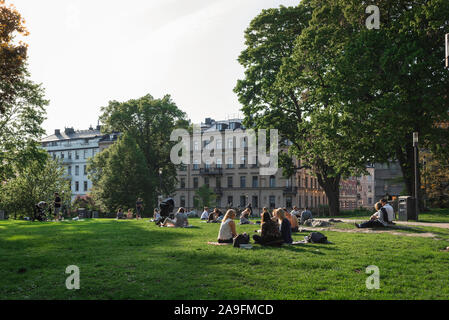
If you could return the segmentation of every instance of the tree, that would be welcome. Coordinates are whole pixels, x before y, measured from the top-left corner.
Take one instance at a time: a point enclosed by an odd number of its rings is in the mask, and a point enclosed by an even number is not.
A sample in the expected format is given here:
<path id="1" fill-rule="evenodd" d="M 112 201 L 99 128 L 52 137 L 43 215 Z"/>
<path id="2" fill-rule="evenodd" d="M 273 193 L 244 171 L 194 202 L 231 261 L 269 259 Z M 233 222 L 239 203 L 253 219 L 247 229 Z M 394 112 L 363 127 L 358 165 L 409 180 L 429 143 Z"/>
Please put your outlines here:
<path id="1" fill-rule="evenodd" d="M 421 152 L 422 159 L 421 160 L 423 164 L 422 175 L 423 181 L 422 188 L 429 202 L 432 207 L 449 208 L 449 165 L 446 158 L 446 163 L 439 161 L 438 157 L 427 151 Z"/>
<path id="2" fill-rule="evenodd" d="M 45 118 L 45 106 L 49 103 L 44 98 L 44 92 L 40 85 L 36 85 L 28 79 L 29 75 L 26 69 L 27 45 L 21 42 L 16 43 L 15 38 L 17 34 L 24 36 L 28 34 L 21 16 L 13 7 L 5 5 L 4 1 L 0 1 L 0 118 L 0 182 L 14 176 L 14 170 L 21 170 L 34 160 L 45 161 L 45 156 L 39 149 L 37 141 L 45 132 L 41 126 Z"/>
<path id="3" fill-rule="evenodd" d="M 49 204 L 53 204 L 54 196 L 54 192 L 58 192 L 63 202 L 69 202 L 71 197 L 70 181 L 66 179 L 65 171 L 59 162 L 52 160 L 44 151 L 40 151 L 46 155 L 44 162 L 34 160 L 21 170 L 20 174 L 6 180 L 0 191 L 0 201 L 3 207 L 10 215 L 14 214 L 15 217 L 20 216 L 33 217 L 34 207 L 39 201 L 44 201 Z"/>
<path id="4" fill-rule="evenodd" d="M 449 2 L 442 0 L 429 1 L 419 0 L 384 1 L 378 4 L 381 15 L 381 25 L 379 30 L 368 30 L 365 25 L 364 4 L 359 1 L 328 0 L 320 3 L 318 19 L 311 21 L 309 28 L 310 33 L 299 40 L 298 50 L 308 49 L 312 52 L 321 51 L 326 60 L 321 73 L 329 86 L 320 91 L 321 97 L 327 95 L 340 114 L 344 115 L 351 123 L 345 130 L 353 132 L 353 136 L 361 139 L 359 145 L 365 145 L 366 153 L 371 154 L 377 161 L 398 160 L 401 167 L 408 195 L 413 194 L 414 178 L 413 168 L 414 158 L 412 140 L 412 132 L 418 132 L 420 136 L 420 145 L 431 149 L 440 147 L 447 148 L 448 132 L 435 124 L 448 122 L 449 102 L 447 92 L 449 84 L 449 73 L 444 68 L 444 56 L 443 35 L 449 31 L 447 20 L 449 13 Z"/>
<path id="5" fill-rule="evenodd" d="M 88 167 L 89 173 L 89 177 L 92 181 L 93 185 L 91 193 L 93 198 L 101 207 L 105 211 L 112 212 L 116 211 L 119 207 L 128 208 L 134 208 L 136 200 L 139 196 L 143 199 L 147 207 L 154 207 L 156 198 L 153 193 L 158 182 L 150 174 L 145 157 L 133 137 L 127 134 L 123 134 L 115 144 L 100 153 L 97 153 L 93 159 L 91 159 Z"/>
<path id="6" fill-rule="evenodd" d="M 198 208 L 201 207 L 210 207 L 213 202 L 214 204 L 215 198 L 216 200 L 216 195 L 211 188 L 204 184 L 199 188 L 195 191 L 195 198 L 198 202 L 194 206 Z"/>
<path id="7" fill-rule="evenodd" d="M 329 200 L 331 215 L 338 215 L 339 209 L 339 184 L 342 174 L 347 175 L 352 167 L 349 161 L 345 161 L 345 166 L 336 166 L 335 158 L 336 154 L 332 147 L 336 145 L 335 137 L 341 145 L 345 141 L 343 137 L 335 136 L 338 115 L 327 110 L 323 110 L 309 99 L 307 84 L 298 82 L 297 78 L 304 79 L 305 66 L 295 66 L 294 72 L 288 72 L 287 66 L 295 63 L 291 56 L 294 52 L 297 38 L 308 26 L 314 9 L 308 1 L 303 1 L 299 6 L 295 7 L 263 10 L 256 18 L 251 21 L 250 26 L 245 32 L 245 43 L 247 47 L 239 57 L 239 61 L 245 68 L 245 78 L 238 81 L 235 90 L 239 97 L 245 117 L 245 124 L 249 127 L 269 129 L 273 128 L 278 129 L 283 142 L 287 140 L 292 143 L 287 152 L 280 155 L 280 163 L 284 170 L 284 174 L 291 175 L 295 172 L 293 158 L 301 159 L 302 165 L 311 168 L 316 175 Z M 328 127 L 321 125 L 323 120 L 332 122 L 334 126 Z M 342 160 L 344 156 L 336 156 Z M 338 149 L 345 149 L 343 145 Z"/>
<path id="8" fill-rule="evenodd" d="M 176 143 L 170 141 L 170 134 L 176 128 L 187 128 L 188 124 L 185 113 L 178 108 L 169 95 L 164 96 L 162 99 L 154 99 L 151 95 L 147 95 L 139 99 L 130 100 L 122 103 L 115 101 L 111 101 L 108 106 L 102 108 L 102 114 L 100 118 L 104 126 L 102 130 L 107 133 L 114 132 L 120 132 L 124 133 L 133 139 L 144 156 L 150 181 L 153 181 L 161 179 L 161 183 L 156 184 L 150 189 L 145 190 L 149 198 L 150 197 L 156 198 L 158 194 L 164 194 L 168 195 L 174 192 L 176 183 L 176 166 L 170 161 L 170 153 L 172 146 Z M 162 174 L 159 178 L 159 170 L 162 170 Z"/>

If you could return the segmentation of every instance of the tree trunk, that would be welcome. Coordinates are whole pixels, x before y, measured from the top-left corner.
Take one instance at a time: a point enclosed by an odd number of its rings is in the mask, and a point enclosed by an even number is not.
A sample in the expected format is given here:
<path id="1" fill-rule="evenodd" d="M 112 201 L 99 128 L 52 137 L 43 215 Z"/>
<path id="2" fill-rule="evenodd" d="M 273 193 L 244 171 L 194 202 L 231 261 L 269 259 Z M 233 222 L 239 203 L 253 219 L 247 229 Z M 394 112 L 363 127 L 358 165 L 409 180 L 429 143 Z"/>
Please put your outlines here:
<path id="1" fill-rule="evenodd" d="M 399 162 L 403 176 L 406 189 L 407 195 L 414 196 L 415 189 L 414 188 L 415 179 L 414 166 L 414 148 L 412 143 L 407 143 L 404 148 L 398 148 L 396 151 L 396 156 Z M 424 210 L 423 205 L 422 197 L 421 184 L 420 179 L 418 178 L 418 195 L 419 207 L 420 211 Z M 420 167 L 418 162 L 418 176 L 420 178 Z"/>
<path id="2" fill-rule="evenodd" d="M 330 216 L 334 217 L 339 215 L 340 211 L 339 198 L 339 188 L 341 176 L 342 175 L 338 174 L 334 177 L 325 175 L 329 168 L 327 166 L 327 170 L 323 170 L 325 171 L 317 174 L 318 181 L 320 185 L 324 190 L 328 200 L 329 206 L 329 212 Z"/>

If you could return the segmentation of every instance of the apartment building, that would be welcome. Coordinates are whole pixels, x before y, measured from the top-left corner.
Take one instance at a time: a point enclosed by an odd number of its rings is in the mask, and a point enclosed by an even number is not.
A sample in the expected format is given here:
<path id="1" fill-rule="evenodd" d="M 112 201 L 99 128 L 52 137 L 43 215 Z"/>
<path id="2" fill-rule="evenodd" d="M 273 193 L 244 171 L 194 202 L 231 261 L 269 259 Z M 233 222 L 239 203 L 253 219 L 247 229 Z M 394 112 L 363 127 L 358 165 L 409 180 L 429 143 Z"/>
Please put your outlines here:
<path id="1" fill-rule="evenodd" d="M 273 175 L 261 175 L 257 156 L 248 154 L 248 137 L 232 136 L 233 132 L 246 132 L 241 119 L 233 119 L 218 121 L 208 118 L 201 125 L 202 136 L 200 140 L 191 139 L 191 154 L 204 150 L 209 151 L 213 159 L 196 159 L 192 156 L 191 164 L 184 165 L 177 173 L 179 182 L 174 197 L 176 206 L 184 207 L 190 210 L 195 208 L 195 192 L 201 185 L 206 185 L 213 190 L 216 195 L 216 202 L 213 206 L 221 208 L 231 207 L 238 208 L 245 208 L 250 202 L 255 212 L 259 213 L 263 207 L 271 208 L 284 207 L 291 208 L 295 205 L 301 207 L 316 207 L 327 202 L 324 192 L 319 186 L 316 178 L 312 176 L 308 170 L 304 169 L 299 170 L 294 177 L 287 178 L 283 177 L 281 167 Z M 250 162 L 248 157 L 254 157 Z"/>
<path id="2" fill-rule="evenodd" d="M 75 130 L 72 128 L 65 128 L 63 132 L 59 129 L 56 129 L 54 134 L 46 137 L 41 140 L 41 145 L 50 155 L 54 159 L 60 159 L 66 171 L 67 179 L 70 180 L 72 193 L 72 201 L 78 196 L 83 196 L 87 194 L 92 187 L 92 183 L 88 177 L 87 167 L 89 158 L 93 157 L 97 153 L 106 148 L 117 140 L 118 134 L 105 135 L 100 132 L 100 125 L 94 129 L 92 127 L 87 130 Z"/>

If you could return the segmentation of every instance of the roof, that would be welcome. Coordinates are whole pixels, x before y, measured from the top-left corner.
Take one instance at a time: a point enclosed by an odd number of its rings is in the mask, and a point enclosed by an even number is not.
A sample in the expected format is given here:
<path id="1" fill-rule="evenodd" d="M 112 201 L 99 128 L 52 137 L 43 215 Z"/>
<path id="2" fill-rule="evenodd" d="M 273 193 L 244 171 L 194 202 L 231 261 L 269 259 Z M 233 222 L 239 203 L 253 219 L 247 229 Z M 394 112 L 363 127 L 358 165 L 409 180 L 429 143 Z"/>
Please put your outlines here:
<path id="1" fill-rule="evenodd" d="M 100 131 L 95 129 L 89 130 L 68 130 L 66 129 L 58 134 L 56 133 L 52 135 L 46 137 L 41 140 L 41 142 L 45 142 L 60 141 L 65 140 L 84 139 L 89 138 L 102 137 L 103 135 Z"/>

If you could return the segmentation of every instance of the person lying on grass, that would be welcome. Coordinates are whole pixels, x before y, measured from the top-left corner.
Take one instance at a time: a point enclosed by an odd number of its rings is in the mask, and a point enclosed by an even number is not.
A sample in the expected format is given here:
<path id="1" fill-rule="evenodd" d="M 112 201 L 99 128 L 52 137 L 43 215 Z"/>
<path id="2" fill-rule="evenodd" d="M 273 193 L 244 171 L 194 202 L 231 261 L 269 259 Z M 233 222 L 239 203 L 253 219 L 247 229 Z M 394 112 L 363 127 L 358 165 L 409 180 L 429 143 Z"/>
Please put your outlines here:
<path id="1" fill-rule="evenodd" d="M 284 241 L 284 243 L 290 244 L 294 242 L 291 236 L 291 225 L 289 221 L 285 215 L 285 211 L 281 208 L 279 208 L 274 211 L 274 214 L 277 219 L 279 224 L 279 228 L 282 238 Z"/>
<path id="2" fill-rule="evenodd" d="M 166 218 L 161 227 L 187 227 L 188 225 L 188 219 L 184 208 L 180 207 L 175 215 L 174 219 Z"/>
<path id="3" fill-rule="evenodd" d="M 291 225 L 291 232 L 298 232 L 299 230 L 299 226 L 297 218 L 295 215 L 293 215 L 287 211 L 285 211 L 286 218 L 288 219 Z"/>
<path id="4" fill-rule="evenodd" d="M 387 226 L 388 222 L 388 214 L 385 208 L 383 208 L 381 203 L 377 202 L 375 205 L 375 209 L 378 211 L 370 217 L 370 220 L 360 224 L 355 223 L 356 228 L 366 228 L 383 227 Z"/>
<path id="5" fill-rule="evenodd" d="M 220 226 L 218 237 L 218 243 L 233 243 L 233 238 L 237 235 L 236 228 L 234 221 L 236 214 L 235 210 L 231 209 L 229 209 L 226 213 Z"/>
<path id="6" fill-rule="evenodd" d="M 257 243 L 263 245 L 282 245 L 283 241 L 277 222 L 273 221 L 269 212 L 265 210 L 262 214 L 261 231 L 261 235 L 253 235 L 253 240 Z"/>

